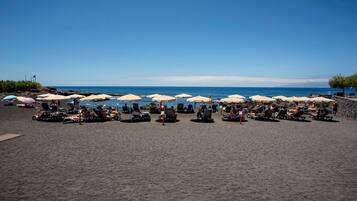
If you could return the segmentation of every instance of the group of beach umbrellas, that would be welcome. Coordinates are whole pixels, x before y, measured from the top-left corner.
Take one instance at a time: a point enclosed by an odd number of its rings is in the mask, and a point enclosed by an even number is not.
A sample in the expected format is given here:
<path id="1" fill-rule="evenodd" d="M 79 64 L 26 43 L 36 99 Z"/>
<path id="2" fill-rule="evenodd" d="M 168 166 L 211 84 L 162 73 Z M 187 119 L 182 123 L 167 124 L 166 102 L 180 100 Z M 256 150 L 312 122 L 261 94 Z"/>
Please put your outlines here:
<path id="1" fill-rule="evenodd" d="M 333 102 L 336 100 L 326 98 L 324 97 L 311 97 L 313 98 L 305 97 L 300 97 L 294 96 L 290 97 L 280 96 L 274 96 L 273 99 L 281 101 L 290 102 L 302 102 L 306 103 L 308 102 L 325 103 Z"/>
<path id="2" fill-rule="evenodd" d="M 290 97 L 282 96 L 276 96 L 270 97 L 258 95 L 254 95 L 249 97 L 249 99 L 255 102 L 266 103 L 270 103 L 278 101 L 291 102 L 308 102 L 327 103 L 335 101 L 324 97 L 315 97 L 311 98 L 307 97 L 298 97 L 294 96 Z M 88 96 L 87 97 L 79 94 L 74 94 L 67 96 L 53 94 L 47 93 L 49 94 L 42 94 L 38 95 L 36 100 L 45 101 L 56 101 L 73 99 L 77 99 L 81 101 L 102 101 L 107 100 L 113 98 L 112 96 L 105 94 L 96 94 Z M 202 103 L 211 103 L 212 101 L 211 97 L 197 96 L 193 97 L 192 95 L 183 93 L 173 96 L 158 94 L 157 93 L 146 96 L 156 102 L 167 102 L 174 101 L 178 99 L 186 99 L 187 102 Z M 238 94 L 234 94 L 224 98 L 220 99 L 219 102 L 227 104 L 236 104 L 245 102 L 246 98 L 243 96 Z M 27 97 L 8 95 L 1 100 L 7 101 L 16 100 L 23 103 L 32 104 L 36 101 L 34 99 Z M 134 102 L 139 101 L 142 99 L 140 96 L 132 94 L 126 94 L 115 99 L 125 102 Z"/>

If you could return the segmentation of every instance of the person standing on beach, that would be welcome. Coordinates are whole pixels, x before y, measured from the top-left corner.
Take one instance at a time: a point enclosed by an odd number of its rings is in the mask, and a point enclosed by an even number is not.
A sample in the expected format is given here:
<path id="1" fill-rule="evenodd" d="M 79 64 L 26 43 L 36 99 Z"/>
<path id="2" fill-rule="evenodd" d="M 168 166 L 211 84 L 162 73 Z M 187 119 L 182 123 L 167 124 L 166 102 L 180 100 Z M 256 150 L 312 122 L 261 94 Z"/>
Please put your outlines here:
<path id="1" fill-rule="evenodd" d="M 333 108 L 333 114 L 336 115 L 337 113 L 338 108 L 338 104 L 335 102 L 334 101 L 332 106 Z"/>
<path id="2" fill-rule="evenodd" d="M 162 122 L 162 125 L 165 125 L 165 107 L 160 101 L 160 118 Z"/>

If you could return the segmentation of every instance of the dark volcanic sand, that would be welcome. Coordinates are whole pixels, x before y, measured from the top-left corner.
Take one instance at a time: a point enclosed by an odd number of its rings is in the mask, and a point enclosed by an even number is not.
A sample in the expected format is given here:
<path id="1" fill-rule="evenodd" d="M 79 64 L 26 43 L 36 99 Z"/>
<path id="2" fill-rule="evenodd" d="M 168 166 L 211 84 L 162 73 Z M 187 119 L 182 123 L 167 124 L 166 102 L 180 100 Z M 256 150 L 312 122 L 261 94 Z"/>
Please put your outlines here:
<path id="1" fill-rule="evenodd" d="M 357 200 L 357 122 L 348 120 L 337 122 L 296 122 L 292 121 L 266 122 L 250 120 L 244 124 L 220 121 L 219 115 L 215 116 L 216 122 L 211 124 L 194 123 L 189 120 L 193 115 L 179 115 L 180 122 L 163 126 L 155 121 L 148 123 L 128 123 L 114 122 L 78 124 L 47 123 L 30 120 L 34 110 L 0 106 L 0 132 L 16 133 L 25 135 L 11 140 L 0 142 L 0 200 L 195 200 Z"/>

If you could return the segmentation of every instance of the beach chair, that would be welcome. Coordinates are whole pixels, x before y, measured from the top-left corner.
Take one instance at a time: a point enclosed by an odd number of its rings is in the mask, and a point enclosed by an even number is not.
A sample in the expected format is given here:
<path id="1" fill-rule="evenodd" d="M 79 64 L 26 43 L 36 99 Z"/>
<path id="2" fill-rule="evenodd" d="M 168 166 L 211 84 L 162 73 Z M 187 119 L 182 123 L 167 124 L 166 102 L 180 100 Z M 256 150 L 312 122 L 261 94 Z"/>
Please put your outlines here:
<path id="1" fill-rule="evenodd" d="M 152 114 L 160 114 L 160 111 L 157 105 L 158 104 L 152 103 L 149 105 L 149 113 Z"/>
<path id="2" fill-rule="evenodd" d="M 133 111 L 139 111 L 140 113 L 140 108 L 138 103 L 133 103 Z"/>
<path id="3" fill-rule="evenodd" d="M 286 119 L 293 120 L 305 120 L 304 112 L 301 109 L 297 108 L 298 109 L 293 109 L 288 111 L 286 115 Z"/>
<path id="4" fill-rule="evenodd" d="M 278 109 L 275 115 L 276 118 L 281 119 L 286 119 L 287 117 L 287 109 L 282 107 Z"/>
<path id="5" fill-rule="evenodd" d="M 243 121 L 241 122 L 245 121 L 245 110 L 244 110 L 239 113 L 235 113 L 225 114 L 222 116 L 222 120 L 225 121 Z M 241 118 L 242 116 L 242 120 Z"/>
<path id="6" fill-rule="evenodd" d="M 133 111 L 131 115 L 132 115 L 131 121 L 134 122 L 143 122 L 147 121 L 150 122 L 151 120 L 150 114 L 147 112 Z"/>
<path id="7" fill-rule="evenodd" d="M 42 103 L 41 104 L 42 110 L 45 111 L 50 111 L 51 110 L 48 104 L 49 103 L 44 102 Z"/>
<path id="8" fill-rule="evenodd" d="M 175 109 L 169 108 L 165 110 L 165 122 L 176 122 L 177 120 L 177 115 L 174 110 Z"/>
<path id="9" fill-rule="evenodd" d="M 92 120 L 94 121 L 101 122 L 111 120 L 107 115 L 107 111 L 100 106 L 97 106 L 99 107 L 93 109 L 92 118 L 93 116 Z"/>
<path id="10" fill-rule="evenodd" d="M 333 118 L 332 111 L 330 111 L 326 108 L 319 108 L 316 112 L 310 113 L 310 117 L 315 120 L 332 121 Z"/>
<path id="11" fill-rule="evenodd" d="M 62 122 L 67 115 L 66 113 L 60 112 L 54 112 L 44 111 L 40 111 L 40 112 L 33 116 L 32 119 L 33 120 L 41 121 L 56 122 Z"/>
<path id="12" fill-rule="evenodd" d="M 187 107 L 186 111 L 184 112 L 189 113 L 195 113 L 194 109 L 192 104 L 189 104 Z"/>
<path id="13" fill-rule="evenodd" d="M 127 105 L 123 105 L 125 106 L 122 106 L 122 112 L 126 114 L 129 114 L 130 112 L 129 107 Z"/>
<path id="14" fill-rule="evenodd" d="M 212 112 L 214 113 L 218 112 L 218 105 L 217 104 L 213 104 L 212 107 Z"/>
<path id="15" fill-rule="evenodd" d="M 65 117 L 63 121 L 63 124 L 74 123 L 79 123 L 81 122 L 81 118 L 79 114 L 75 115 L 73 115 Z"/>
<path id="16" fill-rule="evenodd" d="M 229 105 L 224 107 L 224 112 L 226 113 L 230 113 L 232 109 L 232 106 Z"/>
<path id="17" fill-rule="evenodd" d="M 177 113 L 185 113 L 184 103 L 183 105 L 183 103 L 179 103 L 178 105 L 177 103 Z"/>
<path id="18" fill-rule="evenodd" d="M 204 122 L 214 122 L 214 119 L 212 117 L 212 109 L 206 109 L 208 108 L 204 109 L 202 113 L 198 113 L 197 117 L 197 121 Z"/>

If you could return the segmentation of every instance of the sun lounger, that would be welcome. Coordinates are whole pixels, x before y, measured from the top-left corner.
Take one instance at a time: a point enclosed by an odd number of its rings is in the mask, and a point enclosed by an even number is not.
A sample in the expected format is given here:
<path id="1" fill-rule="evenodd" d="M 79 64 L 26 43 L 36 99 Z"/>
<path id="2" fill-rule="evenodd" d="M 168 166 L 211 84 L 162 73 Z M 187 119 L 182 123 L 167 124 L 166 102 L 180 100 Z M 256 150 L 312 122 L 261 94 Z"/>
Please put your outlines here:
<path id="1" fill-rule="evenodd" d="M 214 122 L 214 119 L 212 117 L 212 109 L 204 109 L 203 112 L 198 112 L 196 121 L 205 122 Z"/>
<path id="2" fill-rule="evenodd" d="M 286 119 L 293 120 L 305 120 L 306 117 L 305 116 L 302 110 L 298 109 L 292 109 L 294 110 L 289 110 L 286 114 Z"/>
<path id="3" fill-rule="evenodd" d="M 130 112 L 129 107 L 127 105 L 123 105 L 125 106 L 122 106 L 122 112 L 126 114 L 129 114 Z"/>
<path id="4" fill-rule="evenodd" d="M 192 104 L 189 104 L 187 107 L 187 108 L 185 112 L 186 113 L 195 113 L 194 109 Z"/>
<path id="5" fill-rule="evenodd" d="M 215 113 L 219 110 L 218 109 L 217 110 L 218 106 L 217 104 L 213 104 L 212 107 L 212 112 Z"/>
<path id="6" fill-rule="evenodd" d="M 41 111 L 40 112 L 33 116 L 32 119 L 34 120 L 41 121 L 58 122 L 62 122 L 67 115 L 66 113 L 60 112 L 59 112 Z"/>
<path id="7" fill-rule="evenodd" d="M 319 109 L 315 111 L 317 112 L 312 112 L 310 113 L 310 117 L 315 120 L 320 120 L 331 121 L 333 119 L 332 112 L 330 111 L 326 108 L 319 108 Z"/>
<path id="8" fill-rule="evenodd" d="M 140 108 L 138 103 L 133 103 L 133 111 L 140 111 Z"/>
<path id="9" fill-rule="evenodd" d="M 177 115 L 174 110 L 174 109 L 169 108 L 165 110 L 165 122 L 176 122 L 177 120 Z"/>
<path id="10" fill-rule="evenodd" d="M 149 105 L 149 113 L 152 114 L 160 114 L 160 111 L 157 105 L 158 104 L 152 103 Z"/>
<path id="11" fill-rule="evenodd" d="M 241 120 L 241 115 L 239 114 L 224 114 L 222 118 L 223 121 L 243 121 L 241 122 L 245 121 L 245 119 L 244 115 L 242 115 L 242 119 Z"/>
<path id="12" fill-rule="evenodd" d="M 183 105 L 183 103 L 179 103 L 178 105 L 177 103 L 177 113 L 185 113 L 184 103 Z"/>
<path id="13" fill-rule="evenodd" d="M 131 121 L 134 122 L 142 122 L 149 121 L 147 122 L 151 121 L 151 118 L 149 113 L 147 112 L 134 111 L 131 115 L 132 115 Z"/>

